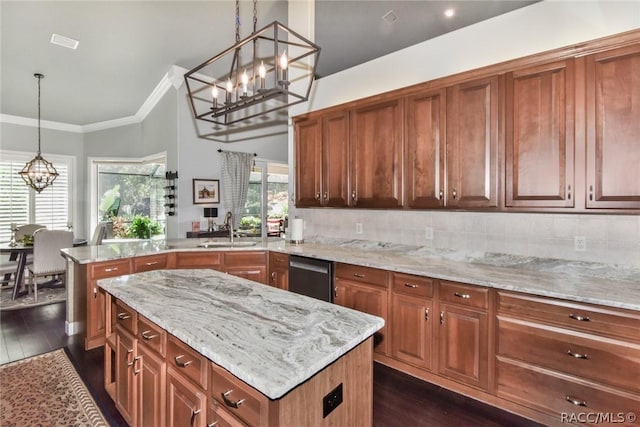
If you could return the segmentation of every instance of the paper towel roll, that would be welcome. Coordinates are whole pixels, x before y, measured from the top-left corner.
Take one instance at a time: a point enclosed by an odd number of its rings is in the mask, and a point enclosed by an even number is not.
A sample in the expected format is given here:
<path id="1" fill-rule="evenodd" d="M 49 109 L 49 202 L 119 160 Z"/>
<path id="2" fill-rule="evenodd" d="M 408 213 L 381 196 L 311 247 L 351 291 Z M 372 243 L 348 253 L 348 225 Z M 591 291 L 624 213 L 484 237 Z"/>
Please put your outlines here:
<path id="1" fill-rule="evenodd" d="M 290 223 L 290 231 L 289 229 L 290 236 L 290 240 L 296 242 L 301 242 L 303 239 L 303 232 L 304 226 L 303 219 L 295 218 Z"/>

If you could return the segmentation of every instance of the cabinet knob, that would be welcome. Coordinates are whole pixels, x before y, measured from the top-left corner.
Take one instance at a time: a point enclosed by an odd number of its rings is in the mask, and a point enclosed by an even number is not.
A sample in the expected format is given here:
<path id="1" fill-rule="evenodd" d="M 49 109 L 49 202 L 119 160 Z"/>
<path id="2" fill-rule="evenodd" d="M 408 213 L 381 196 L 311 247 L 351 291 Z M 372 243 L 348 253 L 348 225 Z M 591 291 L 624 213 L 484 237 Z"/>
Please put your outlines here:
<path id="1" fill-rule="evenodd" d="M 453 189 L 452 194 L 453 199 L 456 200 L 457 198 L 457 193 L 456 189 Z"/>
<path id="2" fill-rule="evenodd" d="M 317 192 L 316 195 L 316 200 L 320 200 L 320 192 Z"/>
<path id="3" fill-rule="evenodd" d="M 355 202 L 356 198 L 356 192 L 357 191 L 353 190 L 351 196 L 353 201 L 354 200 Z"/>
<path id="4" fill-rule="evenodd" d="M 592 201 L 593 201 L 593 185 L 590 185 L 589 188 L 589 200 Z"/>
<path id="5" fill-rule="evenodd" d="M 568 185 L 567 194 L 568 201 L 569 200 L 571 200 L 571 185 Z"/>
<path id="6" fill-rule="evenodd" d="M 441 325 L 444 324 L 444 313 L 442 310 L 440 313 L 440 323 Z"/>
<path id="7" fill-rule="evenodd" d="M 429 318 L 429 308 L 426 308 L 425 311 L 425 320 L 427 320 L 428 322 Z"/>
<path id="8" fill-rule="evenodd" d="M 440 190 L 438 196 L 438 200 L 442 200 L 442 199 L 444 195 L 444 191 L 442 190 Z"/>
<path id="9" fill-rule="evenodd" d="M 328 198 L 328 193 L 326 192 L 324 192 L 323 197 L 326 201 Z"/>

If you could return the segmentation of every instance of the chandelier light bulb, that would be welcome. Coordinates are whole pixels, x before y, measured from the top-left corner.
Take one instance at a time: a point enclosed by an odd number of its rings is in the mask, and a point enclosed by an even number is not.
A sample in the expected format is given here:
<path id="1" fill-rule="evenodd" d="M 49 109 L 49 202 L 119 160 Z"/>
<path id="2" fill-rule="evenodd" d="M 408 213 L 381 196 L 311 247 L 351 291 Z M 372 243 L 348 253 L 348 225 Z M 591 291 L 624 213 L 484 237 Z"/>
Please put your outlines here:
<path id="1" fill-rule="evenodd" d="M 233 84 L 231 80 L 231 78 L 229 78 L 226 85 L 226 102 L 229 103 L 230 103 L 233 90 Z"/>
<path id="2" fill-rule="evenodd" d="M 259 76 L 260 78 L 264 79 L 266 76 L 266 69 L 264 65 L 264 64 L 263 60 L 260 65 L 258 70 Z"/>
<path id="3" fill-rule="evenodd" d="M 245 68 L 241 76 L 242 89 L 243 91 L 243 96 L 247 96 L 248 86 L 248 76 L 246 70 Z"/>
<path id="4" fill-rule="evenodd" d="M 212 102 L 214 110 L 216 107 L 217 109 L 218 99 L 218 89 L 214 82 L 214 84 L 212 88 Z"/>
<path id="5" fill-rule="evenodd" d="M 286 51 L 284 51 L 281 56 L 280 59 L 280 67 L 283 71 L 287 69 L 288 65 L 288 60 L 286 55 Z"/>

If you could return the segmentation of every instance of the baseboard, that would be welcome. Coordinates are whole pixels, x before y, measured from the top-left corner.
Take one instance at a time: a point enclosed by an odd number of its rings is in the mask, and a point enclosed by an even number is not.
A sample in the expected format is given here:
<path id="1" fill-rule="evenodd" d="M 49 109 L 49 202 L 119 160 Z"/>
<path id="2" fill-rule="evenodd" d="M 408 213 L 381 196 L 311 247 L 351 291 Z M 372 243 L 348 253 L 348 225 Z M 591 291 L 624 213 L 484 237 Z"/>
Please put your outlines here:
<path id="1" fill-rule="evenodd" d="M 65 321 L 65 333 L 69 336 L 75 335 L 79 334 L 85 330 L 85 326 L 84 322 L 73 322 Z"/>

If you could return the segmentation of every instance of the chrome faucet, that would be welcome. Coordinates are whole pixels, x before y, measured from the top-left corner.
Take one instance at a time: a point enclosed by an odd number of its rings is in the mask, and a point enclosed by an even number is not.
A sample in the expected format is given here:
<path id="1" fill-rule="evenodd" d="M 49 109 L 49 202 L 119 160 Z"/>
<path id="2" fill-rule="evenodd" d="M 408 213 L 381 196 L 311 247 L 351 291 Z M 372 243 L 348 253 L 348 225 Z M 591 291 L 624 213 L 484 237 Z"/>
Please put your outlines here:
<path id="1" fill-rule="evenodd" d="M 224 219 L 224 223 L 223 223 L 229 230 L 229 235 L 230 241 L 233 245 L 234 241 L 234 234 L 232 216 L 232 212 L 228 211 L 225 216 Z"/>

